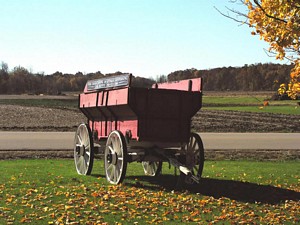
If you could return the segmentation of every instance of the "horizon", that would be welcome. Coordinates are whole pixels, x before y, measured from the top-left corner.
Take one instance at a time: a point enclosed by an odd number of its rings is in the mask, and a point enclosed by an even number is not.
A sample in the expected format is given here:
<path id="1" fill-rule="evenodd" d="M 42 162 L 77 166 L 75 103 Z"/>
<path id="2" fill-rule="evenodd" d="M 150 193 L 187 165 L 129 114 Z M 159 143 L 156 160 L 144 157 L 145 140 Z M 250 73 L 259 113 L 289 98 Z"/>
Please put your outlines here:
<path id="1" fill-rule="evenodd" d="M 175 73 L 179 71 L 193 70 L 202 71 L 208 71 L 216 69 L 231 68 L 242 68 L 246 66 L 256 66 L 260 64 L 264 65 L 268 64 L 277 65 L 285 65 L 289 66 L 289 64 L 276 63 L 272 62 L 268 62 L 264 63 L 259 63 L 249 64 L 245 64 L 241 66 L 226 66 L 210 68 L 205 69 L 189 68 L 184 69 L 180 70 L 172 71 L 170 73 L 166 74 L 162 74 L 155 77 L 151 77 L 135 76 L 134 74 L 120 71 L 111 72 L 107 73 L 103 73 L 100 71 L 92 71 L 88 73 L 83 73 L 82 71 L 78 71 L 74 73 L 66 73 L 59 71 L 55 71 L 55 72 L 50 74 L 46 74 L 43 72 L 34 72 L 29 68 L 24 67 L 21 65 L 15 66 L 12 68 L 8 68 L 8 71 L 11 72 L 16 68 L 23 68 L 27 70 L 30 74 L 39 75 L 49 76 L 53 75 L 57 73 L 61 73 L 64 75 L 75 75 L 78 73 L 82 73 L 84 76 L 87 75 L 100 72 L 104 76 L 118 73 L 125 74 L 131 74 L 135 77 L 139 77 L 148 79 L 152 79 L 154 80 L 158 77 L 163 76 L 167 76 L 173 73 Z M 7 63 L 2 61 L 1 63 Z"/>

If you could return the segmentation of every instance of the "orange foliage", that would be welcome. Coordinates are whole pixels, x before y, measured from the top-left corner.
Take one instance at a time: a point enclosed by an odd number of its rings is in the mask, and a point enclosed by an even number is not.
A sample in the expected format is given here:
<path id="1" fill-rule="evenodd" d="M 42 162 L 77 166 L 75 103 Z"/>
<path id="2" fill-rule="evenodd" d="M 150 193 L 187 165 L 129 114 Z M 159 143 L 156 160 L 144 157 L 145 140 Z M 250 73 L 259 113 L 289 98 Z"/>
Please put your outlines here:
<path id="1" fill-rule="evenodd" d="M 290 75 L 291 79 L 287 93 L 291 98 L 296 98 L 297 94 L 300 94 L 300 22 L 300 5 L 299 0 L 244 0 L 243 2 L 248 8 L 248 13 L 249 25 L 255 29 L 252 33 L 260 36 L 260 38 L 270 44 L 269 52 L 276 54 L 276 59 L 282 60 L 287 59 L 292 60 L 294 67 Z"/>

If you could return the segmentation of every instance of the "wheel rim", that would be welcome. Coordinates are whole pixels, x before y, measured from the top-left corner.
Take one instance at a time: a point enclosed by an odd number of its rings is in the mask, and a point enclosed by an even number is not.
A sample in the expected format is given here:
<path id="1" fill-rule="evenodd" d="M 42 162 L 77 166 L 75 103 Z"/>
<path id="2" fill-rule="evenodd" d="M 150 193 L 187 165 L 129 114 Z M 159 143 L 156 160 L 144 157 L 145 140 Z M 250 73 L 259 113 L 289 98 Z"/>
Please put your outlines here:
<path id="1" fill-rule="evenodd" d="M 75 134 L 74 145 L 74 156 L 75 166 L 78 174 L 87 175 L 91 173 L 93 165 L 94 156 L 93 145 L 93 141 L 91 137 L 91 132 L 89 127 L 85 124 L 80 124 Z"/>
<path id="2" fill-rule="evenodd" d="M 109 136 L 107 140 L 104 159 L 105 161 L 105 168 L 106 178 L 110 183 L 114 184 L 118 184 L 122 182 L 124 178 L 126 173 L 127 163 L 126 159 L 127 153 L 127 148 L 126 143 L 124 137 L 121 132 L 117 131 L 112 131 Z"/>
<path id="3" fill-rule="evenodd" d="M 160 174 L 162 166 L 162 162 L 153 162 L 143 161 L 142 164 L 144 171 L 145 175 L 152 176 L 158 176 Z"/>
<path id="4" fill-rule="evenodd" d="M 189 142 L 184 146 L 185 162 L 186 166 L 189 168 L 193 175 L 197 176 L 200 180 L 202 174 L 204 163 L 204 150 L 202 141 L 199 135 L 195 133 L 191 133 L 189 140 Z M 195 183 L 194 182 L 191 178 L 187 177 L 186 176 L 185 182 L 189 184 Z"/>

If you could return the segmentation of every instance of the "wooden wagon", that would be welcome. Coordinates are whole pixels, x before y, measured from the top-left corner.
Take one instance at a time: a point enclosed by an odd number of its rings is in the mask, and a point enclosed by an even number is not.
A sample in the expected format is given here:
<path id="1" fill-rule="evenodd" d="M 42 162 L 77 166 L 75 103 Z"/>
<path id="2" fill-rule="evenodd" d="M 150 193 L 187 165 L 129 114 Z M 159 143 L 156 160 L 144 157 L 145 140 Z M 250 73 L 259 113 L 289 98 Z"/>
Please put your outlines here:
<path id="1" fill-rule="evenodd" d="M 155 176 L 161 173 L 162 163 L 167 162 L 179 169 L 181 173 L 185 175 L 185 182 L 190 183 L 199 182 L 202 173 L 204 161 L 204 152 L 202 140 L 199 135 L 190 131 L 191 125 L 191 119 L 202 106 L 202 87 L 201 78 L 156 84 L 151 88 L 143 88 L 131 86 L 131 74 L 125 74 L 120 76 L 108 77 L 88 81 L 83 93 L 79 95 L 79 109 L 87 118 L 87 122 L 79 125 L 75 135 L 74 146 L 74 157 L 76 169 L 79 174 L 88 175 L 92 170 L 95 152 L 103 155 L 106 178 L 111 184 L 118 184 L 122 182 L 126 174 L 127 164 L 133 162 L 141 162 L 146 175 Z"/>

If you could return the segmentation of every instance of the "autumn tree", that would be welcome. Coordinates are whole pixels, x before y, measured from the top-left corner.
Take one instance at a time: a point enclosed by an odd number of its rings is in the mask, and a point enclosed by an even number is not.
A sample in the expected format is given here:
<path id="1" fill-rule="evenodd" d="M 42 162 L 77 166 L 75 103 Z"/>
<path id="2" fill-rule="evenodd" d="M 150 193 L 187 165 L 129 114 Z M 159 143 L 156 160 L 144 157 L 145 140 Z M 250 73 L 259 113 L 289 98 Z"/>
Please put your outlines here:
<path id="1" fill-rule="evenodd" d="M 261 39 L 269 43 L 270 45 L 268 51 L 280 60 L 287 59 L 291 61 L 294 66 L 290 74 L 290 82 L 287 94 L 292 98 L 296 98 L 300 93 L 300 0 L 240 0 L 237 2 L 240 2 L 247 7 L 247 12 L 245 13 L 231 9 L 229 10 L 239 17 L 232 17 L 227 14 L 226 16 L 243 23 L 247 23 L 253 29 L 252 34 L 255 35 L 259 35 Z M 230 1 L 235 3 L 238 1 Z M 244 18 L 244 20 L 239 18 Z"/>

